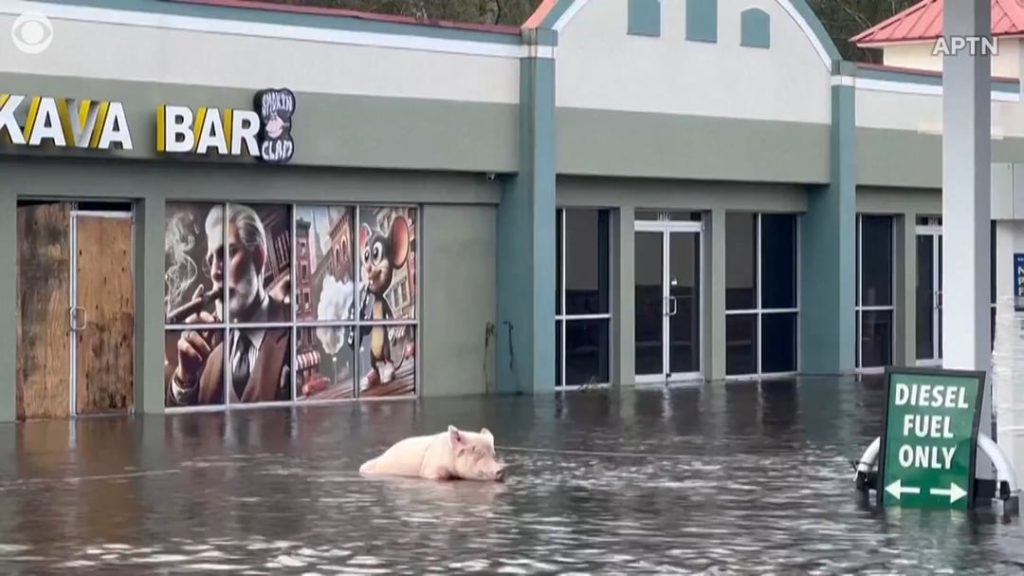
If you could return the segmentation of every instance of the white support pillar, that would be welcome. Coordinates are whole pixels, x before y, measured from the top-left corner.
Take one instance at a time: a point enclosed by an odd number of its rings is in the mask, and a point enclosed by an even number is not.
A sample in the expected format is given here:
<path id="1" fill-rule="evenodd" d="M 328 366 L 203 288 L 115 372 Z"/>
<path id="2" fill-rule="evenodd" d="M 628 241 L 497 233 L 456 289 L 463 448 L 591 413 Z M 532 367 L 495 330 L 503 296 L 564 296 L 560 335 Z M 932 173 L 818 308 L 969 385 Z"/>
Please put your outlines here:
<path id="1" fill-rule="evenodd" d="M 975 49 L 965 48 L 943 56 L 943 313 L 943 364 L 945 368 L 990 371 L 989 292 L 990 247 L 989 243 L 991 160 L 991 57 L 981 53 L 980 43 L 967 43 Z M 954 46 L 953 37 L 991 37 L 991 0 L 958 0 L 944 3 L 944 34 L 948 46 Z M 979 432 L 991 436 L 991 375 L 983 402 Z M 978 453 L 978 478 L 992 479 L 991 462 Z"/>

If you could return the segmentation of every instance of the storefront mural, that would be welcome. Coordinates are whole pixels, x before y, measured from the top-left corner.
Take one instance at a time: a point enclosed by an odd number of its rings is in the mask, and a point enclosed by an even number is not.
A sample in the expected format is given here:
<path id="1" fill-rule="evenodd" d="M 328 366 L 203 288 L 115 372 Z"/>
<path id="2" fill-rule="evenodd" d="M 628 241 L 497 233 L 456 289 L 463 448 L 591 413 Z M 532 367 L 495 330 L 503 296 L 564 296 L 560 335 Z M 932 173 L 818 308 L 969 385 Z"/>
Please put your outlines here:
<path id="1" fill-rule="evenodd" d="M 165 406 L 172 407 L 258 402 L 333 400 L 358 397 L 414 395 L 415 389 L 416 279 L 416 209 L 405 207 L 305 206 L 175 203 L 167 204 L 165 246 Z M 357 220 L 361 231 L 357 242 L 354 233 Z"/>

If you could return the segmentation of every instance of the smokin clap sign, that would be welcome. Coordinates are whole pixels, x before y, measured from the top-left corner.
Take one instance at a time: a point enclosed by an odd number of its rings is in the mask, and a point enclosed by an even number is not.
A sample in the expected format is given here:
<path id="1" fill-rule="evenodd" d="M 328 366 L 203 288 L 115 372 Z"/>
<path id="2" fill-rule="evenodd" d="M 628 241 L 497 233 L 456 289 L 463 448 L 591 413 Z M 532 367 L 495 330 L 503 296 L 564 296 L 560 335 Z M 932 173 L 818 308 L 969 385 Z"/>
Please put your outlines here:
<path id="1" fill-rule="evenodd" d="M 978 425 L 985 374 L 972 372 L 895 369 L 887 372 L 887 407 L 879 463 L 879 483 L 878 496 L 882 504 L 890 506 L 968 508 L 972 502 Z"/>

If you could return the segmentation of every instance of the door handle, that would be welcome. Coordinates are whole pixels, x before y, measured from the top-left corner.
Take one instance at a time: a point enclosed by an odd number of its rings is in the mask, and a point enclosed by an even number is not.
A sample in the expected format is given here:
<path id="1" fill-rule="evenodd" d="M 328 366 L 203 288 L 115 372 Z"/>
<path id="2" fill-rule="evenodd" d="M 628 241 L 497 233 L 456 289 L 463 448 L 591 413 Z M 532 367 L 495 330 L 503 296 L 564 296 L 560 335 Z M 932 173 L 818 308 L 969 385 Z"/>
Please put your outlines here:
<path id="1" fill-rule="evenodd" d="M 86 311 L 83 307 L 78 306 L 70 308 L 69 319 L 72 332 L 77 332 L 85 329 L 87 325 Z M 81 323 L 78 321 L 81 317 Z"/>
<path id="2" fill-rule="evenodd" d="M 672 306 L 671 305 L 671 310 L 668 314 L 669 317 L 674 316 L 677 312 L 677 298 L 675 297 L 671 297 L 671 296 L 667 298 L 670 302 Z"/>

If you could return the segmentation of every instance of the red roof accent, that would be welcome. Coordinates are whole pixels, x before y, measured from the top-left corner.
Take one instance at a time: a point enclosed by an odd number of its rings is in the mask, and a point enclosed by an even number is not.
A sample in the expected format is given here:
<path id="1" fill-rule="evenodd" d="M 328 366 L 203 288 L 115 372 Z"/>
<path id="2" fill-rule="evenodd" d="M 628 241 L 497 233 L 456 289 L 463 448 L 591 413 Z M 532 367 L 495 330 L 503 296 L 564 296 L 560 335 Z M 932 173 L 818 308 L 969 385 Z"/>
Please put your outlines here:
<path id="1" fill-rule="evenodd" d="M 904 11 L 862 32 L 851 39 L 853 43 L 861 47 L 905 42 L 934 40 L 942 37 L 943 27 L 943 0 L 923 0 Z M 1024 35 L 1024 0 L 992 0 L 992 37 Z"/>
<path id="2" fill-rule="evenodd" d="M 221 7 L 286 12 L 313 15 L 353 18 L 389 23 L 425 26 L 512 35 L 520 35 L 522 30 L 518 27 L 505 25 L 482 24 L 437 20 L 423 20 L 412 17 L 397 15 L 391 15 L 339 8 L 285 4 L 256 0 L 170 0 L 176 2 Z"/>

